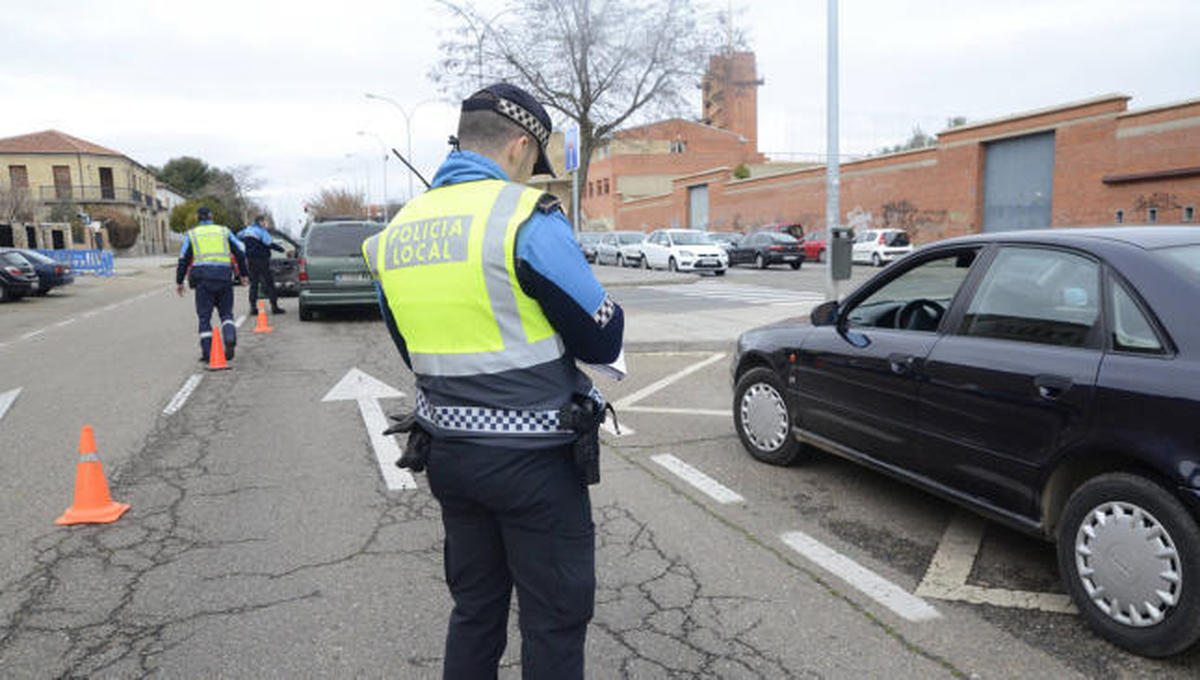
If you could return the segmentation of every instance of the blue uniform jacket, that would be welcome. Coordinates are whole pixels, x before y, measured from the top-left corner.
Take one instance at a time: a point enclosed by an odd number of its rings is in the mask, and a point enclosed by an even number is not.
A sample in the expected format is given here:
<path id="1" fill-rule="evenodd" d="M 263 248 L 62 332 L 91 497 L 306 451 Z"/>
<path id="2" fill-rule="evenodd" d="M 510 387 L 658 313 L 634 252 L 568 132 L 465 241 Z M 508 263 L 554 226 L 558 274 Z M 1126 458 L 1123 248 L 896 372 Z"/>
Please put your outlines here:
<path id="1" fill-rule="evenodd" d="M 597 281 L 574 239 L 571 227 L 561 209 L 537 209 L 518 231 L 515 250 L 515 267 L 519 283 L 526 294 L 538 301 L 545 315 L 562 338 L 568 353 L 575 358 L 588 363 L 609 363 L 616 359 L 622 347 L 624 321 L 622 308 L 609 298 L 603 286 Z M 433 188 L 465 182 L 489 179 L 510 180 L 507 175 L 493 160 L 469 151 L 452 151 L 438 170 L 433 181 Z M 376 284 L 384 320 L 405 362 L 411 367 L 404 339 L 398 331 L 382 289 Z"/>
<path id="2" fill-rule="evenodd" d="M 285 249 L 278 244 L 274 243 L 272 237 L 268 231 L 256 222 L 247 226 L 236 235 L 244 244 L 246 256 L 253 259 L 269 258 L 271 249 L 284 254 Z"/>
<path id="3" fill-rule="evenodd" d="M 232 281 L 232 263 L 220 263 L 200 262 L 192 264 L 193 257 L 190 238 L 185 238 L 177 263 L 176 284 L 182 284 L 187 274 L 188 266 L 192 265 L 192 276 L 193 280 L 214 280 L 224 282 Z M 242 275 L 247 275 L 248 268 L 243 244 L 229 231 L 230 248 Z M 212 220 L 204 220 L 197 225 L 213 224 Z"/>

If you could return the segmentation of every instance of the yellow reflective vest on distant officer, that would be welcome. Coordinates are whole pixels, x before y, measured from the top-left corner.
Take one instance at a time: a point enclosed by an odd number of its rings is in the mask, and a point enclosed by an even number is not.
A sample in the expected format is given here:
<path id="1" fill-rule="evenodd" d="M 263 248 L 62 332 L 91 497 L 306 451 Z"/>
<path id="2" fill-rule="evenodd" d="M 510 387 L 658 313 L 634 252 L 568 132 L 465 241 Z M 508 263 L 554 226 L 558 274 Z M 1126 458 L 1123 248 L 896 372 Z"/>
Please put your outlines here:
<path id="1" fill-rule="evenodd" d="M 463 376 L 496 373 L 535 366 L 563 357 L 563 343 L 538 304 L 521 290 L 513 263 L 517 231 L 535 210 L 542 191 L 499 180 L 481 180 L 436 188 L 409 202 L 383 231 L 364 242 L 363 252 L 370 270 L 380 284 L 397 327 L 406 344 L 415 374 L 430 376 Z"/>
<path id="2" fill-rule="evenodd" d="M 205 263 L 230 265 L 231 254 L 228 230 L 224 226 L 213 224 L 195 226 L 188 234 L 193 260 L 196 264 Z"/>

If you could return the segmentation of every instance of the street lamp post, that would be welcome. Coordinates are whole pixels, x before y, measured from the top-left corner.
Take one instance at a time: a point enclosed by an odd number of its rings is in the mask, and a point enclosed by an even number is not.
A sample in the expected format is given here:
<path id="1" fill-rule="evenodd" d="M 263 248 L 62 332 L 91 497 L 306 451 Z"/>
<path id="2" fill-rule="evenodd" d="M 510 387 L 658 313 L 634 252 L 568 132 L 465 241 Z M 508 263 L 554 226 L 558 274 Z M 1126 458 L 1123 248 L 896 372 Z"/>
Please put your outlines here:
<path id="1" fill-rule="evenodd" d="M 387 147 L 382 138 L 375 134 L 367 131 L 360 130 L 356 133 L 360 136 L 369 136 L 374 138 L 379 144 L 381 148 L 383 165 L 382 182 L 383 193 L 382 208 L 382 214 L 386 222 L 388 218 L 387 163 L 388 159 Z"/>
<path id="2" fill-rule="evenodd" d="M 413 163 L 412 149 L 411 118 L 422 105 L 429 103 L 437 103 L 439 99 L 426 99 L 419 102 L 413 106 L 411 111 L 407 110 L 395 100 L 389 97 L 367 92 L 364 96 L 369 99 L 373 99 L 383 101 L 390 104 L 398 110 L 404 118 L 406 126 L 406 158 L 409 163 Z M 413 172 L 408 172 L 408 199 L 410 200 L 414 196 L 413 181 Z"/>

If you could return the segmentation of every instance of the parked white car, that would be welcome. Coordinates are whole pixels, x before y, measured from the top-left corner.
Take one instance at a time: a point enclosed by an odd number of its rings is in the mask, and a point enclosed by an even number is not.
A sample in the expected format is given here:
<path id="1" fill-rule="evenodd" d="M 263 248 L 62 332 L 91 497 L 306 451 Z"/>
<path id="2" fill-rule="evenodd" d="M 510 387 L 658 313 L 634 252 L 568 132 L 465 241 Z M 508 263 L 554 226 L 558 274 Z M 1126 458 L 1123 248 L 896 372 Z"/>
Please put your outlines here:
<path id="1" fill-rule="evenodd" d="M 639 266 L 643 256 L 641 246 L 646 237 L 644 233 L 633 231 L 617 231 L 606 233 L 596 245 L 596 264 L 615 264 L 619 266 Z"/>
<path id="2" fill-rule="evenodd" d="M 652 232 L 641 246 L 644 255 L 643 266 L 647 268 L 666 269 L 673 271 L 710 271 L 719 276 L 724 275 L 728 267 L 728 257 L 723 247 L 713 241 L 705 231 L 688 229 L 669 229 Z"/>
<path id="3" fill-rule="evenodd" d="M 874 266 L 879 267 L 908 255 L 913 249 L 907 232 L 899 229 L 864 230 L 856 236 L 852 248 L 852 261 L 856 263 L 868 263 Z"/>

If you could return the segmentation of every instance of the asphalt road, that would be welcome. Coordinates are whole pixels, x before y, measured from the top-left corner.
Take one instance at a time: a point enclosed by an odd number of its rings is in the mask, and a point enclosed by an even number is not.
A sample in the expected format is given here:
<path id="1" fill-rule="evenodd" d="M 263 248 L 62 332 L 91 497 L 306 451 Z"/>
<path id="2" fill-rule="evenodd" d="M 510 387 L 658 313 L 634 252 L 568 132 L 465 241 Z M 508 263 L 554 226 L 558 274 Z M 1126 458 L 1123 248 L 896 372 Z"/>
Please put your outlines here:
<path id="1" fill-rule="evenodd" d="M 272 335 L 251 335 L 253 319 L 244 322 L 233 371 L 209 374 L 199 367 L 191 300 L 174 297 L 170 270 L 143 261 L 130 276 L 87 280 L 47 298 L 0 306 L 0 677 L 438 677 L 449 602 L 442 579 L 440 519 L 422 474 L 411 488 L 389 489 L 364 422 L 376 404 L 389 412 L 411 405 L 412 383 L 375 314 L 346 314 L 301 324 L 289 299 Z M 735 271 L 722 279 L 597 269 L 627 311 L 630 377 L 620 384 L 599 376 L 596 383 L 620 408 L 623 435 L 604 434 L 603 482 L 592 493 L 597 533 L 598 605 L 587 643 L 589 678 L 931 678 L 1197 677 L 1200 653 L 1158 662 L 1131 656 L 1095 638 L 1073 614 L 1052 611 L 1062 600 L 1050 547 L 969 517 L 947 504 L 837 459 L 822 456 L 787 470 L 757 464 L 742 450 L 731 425 L 728 344 L 745 326 L 803 314 L 824 290 L 819 267 Z M 113 525 L 58 528 L 52 521 L 70 504 L 79 426 L 93 424 L 114 497 L 133 508 Z M 370 387 L 366 374 L 401 395 L 338 400 L 335 386 Z M 520 677 L 519 637 L 513 616 L 501 677 Z M 177 395 L 193 375 L 202 376 L 184 401 Z M 238 289 L 237 314 L 245 314 L 244 289 Z M 2 397 L 21 389 L 6 411 Z"/>

